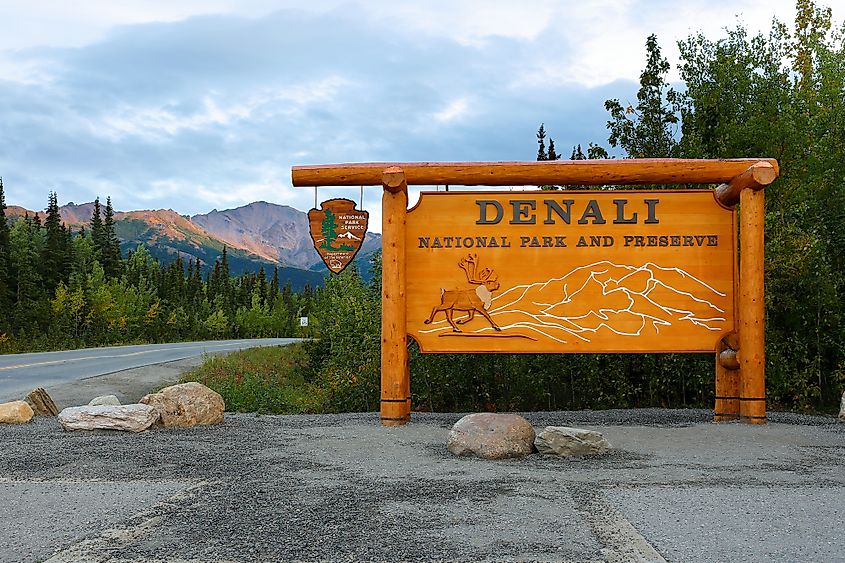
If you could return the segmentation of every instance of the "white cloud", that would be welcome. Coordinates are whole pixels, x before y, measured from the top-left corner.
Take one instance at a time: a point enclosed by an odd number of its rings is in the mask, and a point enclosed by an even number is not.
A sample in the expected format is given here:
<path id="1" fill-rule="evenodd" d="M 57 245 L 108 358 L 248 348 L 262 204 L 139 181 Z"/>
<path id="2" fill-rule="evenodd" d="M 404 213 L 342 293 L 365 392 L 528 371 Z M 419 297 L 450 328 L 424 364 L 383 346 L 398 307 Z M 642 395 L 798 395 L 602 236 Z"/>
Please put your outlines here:
<path id="1" fill-rule="evenodd" d="M 290 165 L 333 162 L 436 160 L 530 160 L 536 152 L 534 134 L 541 121 L 565 155 L 575 143 L 606 142 L 604 99 L 632 97 L 644 62 L 646 36 L 655 31 L 666 56 L 678 58 L 674 42 L 699 29 L 711 37 L 720 37 L 722 27 L 733 27 L 739 11 L 752 30 L 768 28 L 773 14 L 788 22 L 793 15 L 792 0 L 674 0 L 598 0 L 594 2 L 537 1 L 387 2 L 232 0 L 146 0 L 66 2 L 44 0 L 3 6 L 4 34 L 0 35 L 0 75 L 5 93 L 0 99 L 0 122 L 7 137 L 17 139 L 0 152 L 0 169 L 10 202 L 43 209 L 48 189 L 58 189 L 60 197 L 79 202 L 111 194 L 118 208 L 171 207 L 182 213 L 197 213 L 263 199 L 308 210 L 313 204 L 313 191 L 290 188 Z M 375 225 L 380 225 L 379 189 L 368 188 L 364 198 Z M 320 197 L 358 197 L 357 189 L 320 189 Z"/>
<path id="2" fill-rule="evenodd" d="M 440 123 L 448 123 L 456 120 L 466 114 L 468 106 L 467 99 L 465 98 L 460 98 L 450 101 L 444 108 L 433 115 L 434 120 Z"/>

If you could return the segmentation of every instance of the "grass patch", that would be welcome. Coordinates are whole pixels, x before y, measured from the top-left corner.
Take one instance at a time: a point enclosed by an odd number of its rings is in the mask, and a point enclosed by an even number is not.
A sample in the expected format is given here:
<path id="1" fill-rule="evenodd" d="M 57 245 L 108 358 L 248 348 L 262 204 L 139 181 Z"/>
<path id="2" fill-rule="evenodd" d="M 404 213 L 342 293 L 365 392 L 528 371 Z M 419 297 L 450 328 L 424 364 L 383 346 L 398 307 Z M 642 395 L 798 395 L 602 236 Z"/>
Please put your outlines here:
<path id="1" fill-rule="evenodd" d="M 325 394 L 321 387 L 307 381 L 306 376 L 310 373 L 309 357 L 302 343 L 287 346 L 254 348 L 240 351 L 224 356 L 210 356 L 202 365 L 183 375 L 180 382 L 197 381 L 221 394 L 226 404 L 226 411 L 265 413 L 263 414 L 294 414 L 323 412 L 325 404 Z"/>

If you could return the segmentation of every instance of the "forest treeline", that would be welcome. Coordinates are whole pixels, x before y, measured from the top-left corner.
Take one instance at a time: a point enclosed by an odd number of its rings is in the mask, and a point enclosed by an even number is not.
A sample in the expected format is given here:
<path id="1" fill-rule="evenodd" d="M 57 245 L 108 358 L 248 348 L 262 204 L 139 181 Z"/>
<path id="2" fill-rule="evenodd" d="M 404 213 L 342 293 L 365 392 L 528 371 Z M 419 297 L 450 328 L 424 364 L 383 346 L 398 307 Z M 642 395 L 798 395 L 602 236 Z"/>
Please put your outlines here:
<path id="1" fill-rule="evenodd" d="M 780 163 L 780 178 L 766 189 L 766 370 L 769 407 L 835 412 L 845 384 L 845 26 L 833 22 L 831 10 L 807 0 L 799 0 L 793 29 L 774 19 L 769 32 L 751 37 L 742 26 L 727 31 L 725 36 L 714 40 L 698 34 L 679 42 L 681 85 L 673 87 L 667 79 L 670 68 L 654 35 L 646 39 L 646 62 L 635 101 L 606 100 L 609 149 L 595 142 L 572 147 L 571 159 L 608 158 L 611 149 L 627 158 L 671 157 L 686 158 L 775 157 Z M 422 355 L 412 346 L 411 379 L 414 408 L 453 411 L 490 409 L 517 410 L 669 406 L 714 406 L 714 354 L 663 355 Z M 329 382 L 332 409 L 375 409 L 379 390 L 378 287 L 368 287 L 350 273 L 330 277 L 319 301 L 332 305 L 315 307 L 322 338 L 311 354 L 312 368 Z M 561 157 L 544 125 L 537 133 L 538 160 L 555 160 Z M 544 186 L 548 189 L 564 189 L 568 186 Z"/>
<path id="2" fill-rule="evenodd" d="M 75 231 L 61 223 L 56 193 L 51 192 L 43 219 L 37 214 L 12 221 L 7 217 L 3 183 L 0 178 L 0 347 L 0 353 L 133 343 L 159 342 L 214 338 L 300 336 L 299 317 L 308 315 L 313 295 L 309 287 L 300 293 L 293 292 L 289 282 L 281 286 L 276 268 L 269 277 L 264 269 L 237 277 L 230 276 L 226 248 L 207 275 L 203 276 L 200 262 L 189 259 L 186 263 L 180 255 L 166 265 L 154 260 L 143 245 L 123 258 L 114 226 L 114 213 L 109 197 L 104 208 L 95 199 L 93 216 L 87 226 Z"/>

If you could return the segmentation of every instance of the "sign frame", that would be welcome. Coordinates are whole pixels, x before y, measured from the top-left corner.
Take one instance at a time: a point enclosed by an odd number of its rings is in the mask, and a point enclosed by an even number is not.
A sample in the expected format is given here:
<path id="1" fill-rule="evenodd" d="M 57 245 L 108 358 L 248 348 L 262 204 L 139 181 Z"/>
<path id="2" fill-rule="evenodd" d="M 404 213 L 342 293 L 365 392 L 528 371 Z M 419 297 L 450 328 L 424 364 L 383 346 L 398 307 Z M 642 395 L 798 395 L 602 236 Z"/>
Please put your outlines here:
<path id="1" fill-rule="evenodd" d="M 766 423 L 764 315 L 764 188 L 776 180 L 779 173 L 777 160 L 769 158 L 738 159 L 621 159 L 531 162 L 453 162 L 373 163 L 296 166 L 292 167 L 292 182 L 295 187 L 339 186 L 382 186 L 382 331 L 381 364 L 381 422 L 387 426 L 404 425 L 410 420 L 411 404 L 406 301 L 406 226 L 409 185 L 488 186 L 596 185 L 719 184 L 713 191 L 717 200 L 726 207 L 740 206 L 739 222 L 740 239 L 738 276 L 734 279 L 735 309 L 738 315 L 736 330 L 720 340 L 715 350 L 716 384 L 715 421 L 738 420 L 751 424 Z"/>

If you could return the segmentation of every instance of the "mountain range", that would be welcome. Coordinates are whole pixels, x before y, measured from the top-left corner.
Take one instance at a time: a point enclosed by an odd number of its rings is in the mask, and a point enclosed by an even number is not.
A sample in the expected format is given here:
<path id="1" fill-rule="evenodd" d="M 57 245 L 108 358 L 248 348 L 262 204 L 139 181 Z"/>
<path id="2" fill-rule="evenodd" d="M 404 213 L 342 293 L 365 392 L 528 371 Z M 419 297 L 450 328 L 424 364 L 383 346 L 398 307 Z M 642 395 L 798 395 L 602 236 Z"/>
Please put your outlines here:
<path id="1" fill-rule="evenodd" d="M 165 264 L 180 256 L 186 262 L 190 259 L 199 260 L 206 271 L 211 268 L 226 246 L 230 272 L 235 275 L 258 270 L 262 267 L 271 275 L 273 267 L 278 267 L 281 284 L 290 280 L 294 288 L 300 290 L 306 285 L 321 285 L 328 271 L 313 246 L 309 232 L 309 221 L 306 213 L 288 206 L 259 201 L 241 207 L 191 216 L 181 215 L 170 209 L 115 212 L 115 231 L 120 241 L 124 256 L 142 243 L 154 258 Z M 58 208 L 64 224 L 74 229 L 87 228 L 94 211 L 94 203 L 76 204 L 72 202 Z M 362 276 L 369 278 L 369 257 L 381 248 L 381 234 L 368 232 L 355 261 Z M 6 214 L 12 218 L 35 215 L 33 211 L 9 205 Z"/>

